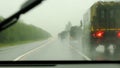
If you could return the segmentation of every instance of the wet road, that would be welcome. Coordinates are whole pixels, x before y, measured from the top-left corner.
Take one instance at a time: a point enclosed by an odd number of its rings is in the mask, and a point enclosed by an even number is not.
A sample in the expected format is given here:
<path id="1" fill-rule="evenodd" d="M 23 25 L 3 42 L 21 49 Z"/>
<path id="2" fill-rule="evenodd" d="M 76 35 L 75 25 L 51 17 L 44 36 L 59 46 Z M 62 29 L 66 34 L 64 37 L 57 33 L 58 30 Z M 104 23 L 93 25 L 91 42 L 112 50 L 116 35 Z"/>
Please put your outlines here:
<path id="1" fill-rule="evenodd" d="M 104 60 L 102 61 L 107 60 L 116 60 L 114 59 L 118 60 L 120 58 L 116 58 L 114 55 L 110 55 L 104 54 L 104 48 L 102 46 L 98 48 L 98 51 L 95 51 L 95 52 L 92 58 L 91 58 L 87 56 L 83 53 L 81 52 L 83 48 L 82 47 L 80 43 L 83 43 L 79 41 L 79 43 L 75 41 L 71 42 L 72 44 L 72 45 L 67 42 L 69 41 L 64 41 L 64 40 L 62 41 L 57 38 L 49 38 L 49 39 L 42 41 L 38 41 L 30 43 L 22 44 L 14 46 L 2 48 L 0 48 L 0 61 L 7 61 L 11 60 L 9 61 L 13 60 L 11 61 L 30 60 Z M 117 57 L 119 57 L 118 55 Z M 107 58 L 111 58 L 109 59 Z"/>
<path id="2" fill-rule="evenodd" d="M 3 48 L 0 48 L 0 60 L 2 61 L 6 61 L 13 60 L 17 57 L 35 48 L 39 46 L 44 44 L 50 40 L 49 38 L 48 40 L 42 41 L 38 41 L 30 43 L 22 44 L 14 46 L 7 47 Z"/>
<path id="3" fill-rule="evenodd" d="M 60 43 L 62 42 L 58 39 L 56 38 L 51 38 L 47 40 L 40 42 L 42 41 L 39 41 L 32 43 L 19 45 L 5 48 L 1 48 L 0 51 L 0 60 L 5 60 L 3 61 L 7 60 L 5 61 L 12 60 L 16 61 L 25 60 L 89 60 L 91 59 L 87 57 L 83 54 L 78 51 L 77 51 L 73 48 L 68 43 L 64 42 Z"/>

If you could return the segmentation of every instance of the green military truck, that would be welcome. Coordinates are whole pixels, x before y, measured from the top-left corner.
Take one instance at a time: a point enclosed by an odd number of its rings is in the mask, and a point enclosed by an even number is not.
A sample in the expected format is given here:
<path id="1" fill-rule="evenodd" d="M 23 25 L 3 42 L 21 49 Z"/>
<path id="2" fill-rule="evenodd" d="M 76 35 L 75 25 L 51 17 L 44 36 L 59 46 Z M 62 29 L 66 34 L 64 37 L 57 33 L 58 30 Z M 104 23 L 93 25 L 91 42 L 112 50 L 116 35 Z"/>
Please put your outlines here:
<path id="1" fill-rule="evenodd" d="M 82 21 L 82 25 L 83 23 L 82 28 L 83 26 L 82 33 L 82 40 L 83 44 L 82 45 L 84 49 L 83 53 L 84 51 L 84 53 L 89 56 L 95 51 L 96 47 L 100 46 L 98 45 L 103 45 L 105 48 L 105 52 L 107 56 L 108 56 L 108 55 L 110 52 L 108 48 L 111 45 L 113 45 L 114 53 L 114 55 L 119 56 L 120 56 L 119 51 L 120 53 L 120 2 L 112 2 L 114 1 L 107 2 L 99 1 L 97 2 L 90 7 L 89 9 L 84 15 Z"/>

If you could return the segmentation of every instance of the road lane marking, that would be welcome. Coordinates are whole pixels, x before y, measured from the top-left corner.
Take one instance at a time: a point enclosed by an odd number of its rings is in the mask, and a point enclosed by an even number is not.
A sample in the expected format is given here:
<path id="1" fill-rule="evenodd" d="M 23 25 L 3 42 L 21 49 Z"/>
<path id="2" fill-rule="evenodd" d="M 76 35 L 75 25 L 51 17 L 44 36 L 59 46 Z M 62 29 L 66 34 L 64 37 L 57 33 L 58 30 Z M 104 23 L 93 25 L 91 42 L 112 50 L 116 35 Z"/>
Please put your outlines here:
<path id="1" fill-rule="evenodd" d="M 72 46 L 69 46 L 76 51 L 76 52 L 82 56 L 87 60 L 91 61 L 93 59 L 91 59 L 78 50 Z"/>
<path id="2" fill-rule="evenodd" d="M 51 38 L 51 40 L 51 41 L 46 42 L 48 43 L 46 43 L 40 46 L 29 51 L 21 55 L 13 60 L 13 61 L 17 61 L 21 59 L 27 55 L 37 50 L 42 48 L 51 43 L 51 42 L 52 41 L 56 40 Z M 49 38 L 48 40 L 50 40 Z"/>

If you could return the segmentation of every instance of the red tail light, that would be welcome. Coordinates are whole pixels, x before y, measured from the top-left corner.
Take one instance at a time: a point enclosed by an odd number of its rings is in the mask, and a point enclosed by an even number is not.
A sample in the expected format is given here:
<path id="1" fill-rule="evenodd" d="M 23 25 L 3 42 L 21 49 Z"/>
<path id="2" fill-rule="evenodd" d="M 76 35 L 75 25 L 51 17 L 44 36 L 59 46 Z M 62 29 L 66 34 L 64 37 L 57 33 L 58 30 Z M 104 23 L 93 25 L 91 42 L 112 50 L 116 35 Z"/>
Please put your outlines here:
<path id="1" fill-rule="evenodd" d="M 120 38 L 120 30 L 117 34 L 117 37 Z"/>
<path id="2" fill-rule="evenodd" d="M 104 34 L 104 31 L 96 31 L 93 35 L 93 37 L 98 38 L 102 38 Z"/>

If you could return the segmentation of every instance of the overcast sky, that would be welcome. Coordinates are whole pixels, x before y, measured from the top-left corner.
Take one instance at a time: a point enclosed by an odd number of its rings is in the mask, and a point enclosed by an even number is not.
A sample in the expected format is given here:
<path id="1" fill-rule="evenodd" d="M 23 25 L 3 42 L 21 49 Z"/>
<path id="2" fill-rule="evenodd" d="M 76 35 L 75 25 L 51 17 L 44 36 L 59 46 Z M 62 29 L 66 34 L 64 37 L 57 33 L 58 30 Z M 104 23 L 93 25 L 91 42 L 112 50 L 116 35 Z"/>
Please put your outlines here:
<path id="1" fill-rule="evenodd" d="M 40 27 L 49 32 L 53 35 L 55 35 L 65 29 L 65 25 L 70 21 L 72 24 L 73 25 L 79 25 L 81 19 L 83 15 L 94 2 L 99 1 L 97 0 L 45 0 L 42 4 L 35 8 L 33 10 L 26 14 L 21 16 L 21 19 L 25 22 L 29 24 L 32 24 L 38 27 Z M 23 2 L 27 1 L 25 0 L 0 0 L 0 16 L 2 16 L 6 18 L 7 17 L 11 15 L 15 12 L 18 11 Z"/>

